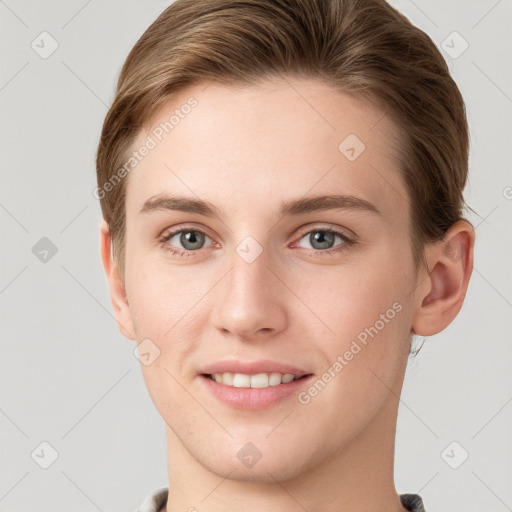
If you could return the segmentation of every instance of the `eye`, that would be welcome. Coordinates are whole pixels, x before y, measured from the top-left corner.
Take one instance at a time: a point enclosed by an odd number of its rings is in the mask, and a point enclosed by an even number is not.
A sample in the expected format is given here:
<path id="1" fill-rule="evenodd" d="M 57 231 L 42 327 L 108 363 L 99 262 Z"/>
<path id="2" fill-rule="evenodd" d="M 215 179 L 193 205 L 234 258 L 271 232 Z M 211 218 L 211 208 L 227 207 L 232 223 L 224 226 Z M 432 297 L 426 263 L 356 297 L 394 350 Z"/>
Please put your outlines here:
<path id="1" fill-rule="evenodd" d="M 335 252 L 340 252 L 346 249 L 351 245 L 355 243 L 354 240 L 345 233 L 331 228 L 321 227 L 306 232 L 302 234 L 301 240 L 305 239 L 309 246 L 308 248 L 313 249 L 317 255 L 329 254 Z M 341 242 L 335 245 L 336 240 Z"/>
<path id="2" fill-rule="evenodd" d="M 169 251 L 174 255 L 185 257 L 194 256 L 201 249 L 213 245 L 212 243 L 205 247 L 206 238 L 212 242 L 211 238 L 202 231 L 194 228 L 181 227 L 170 230 L 164 233 L 160 240 L 161 245 L 164 249 Z M 303 232 L 299 241 L 305 239 L 309 247 L 305 247 L 313 250 L 315 255 L 322 256 L 336 252 L 340 252 L 347 249 L 352 245 L 356 243 L 354 239 L 344 232 L 328 227 L 320 227 L 307 231 Z M 339 243 L 335 245 L 337 240 Z"/>
<path id="3" fill-rule="evenodd" d="M 205 247 L 204 245 L 206 239 L 211 239 L 203 232 L 197 229 L 191 228 L 185 228 L 169 230 L 163 235 L 160 241 L 163 247 L 172 253 L 184 256 L 191 256 L 195 252 Z"/>

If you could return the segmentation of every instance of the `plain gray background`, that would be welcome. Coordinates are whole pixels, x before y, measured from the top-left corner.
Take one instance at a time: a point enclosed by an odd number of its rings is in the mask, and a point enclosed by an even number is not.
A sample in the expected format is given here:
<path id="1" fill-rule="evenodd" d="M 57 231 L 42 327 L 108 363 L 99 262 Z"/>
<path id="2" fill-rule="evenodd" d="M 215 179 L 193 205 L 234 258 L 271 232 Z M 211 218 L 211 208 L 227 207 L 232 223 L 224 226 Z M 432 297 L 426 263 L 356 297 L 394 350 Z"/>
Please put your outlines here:
<path id="1" fill-rule="evenodd" d="M 146 390 L 132 342 L 120 336 L 111 314 L 110 300 L 99 256 L 100 203 L 92 196 L 95 183 L 94 157 L 103 120 L 113 96 L 115 81 L 128 51 L 151 22 L 169 3 L 161 0 L 78 0 L 37 2 L 0 0 L 2 63 L 0 83 L 2 164 L 0 195 L 0 218 L 2 230 L 0 292 L 1 316 L 1 404 L 0 511 L 132 511 L 152 489 L 168 485 L 163 424 Z M 448 1 L 396 0 L 391 3 L 428 34 L 441 49 L 466 101 L 471 133 L 470 183 L 465 198 L 478 215 L 469 214 L 477 233 L 475 266 L 465 305 L 457 319 L 444 332 L 426 340 L 418 357 L 409 364 L 399 411 L 395 473 L 398 492 L 421 493 L 428 512 L 512 511 L 512 449 L 511 238 L 512 201 L 511 148 L 512 74 L 510 65 L 512 4 L 511 0 Z M 47 469 L 40 466 L 52 462 L 52 449 L 59 455 Z"/>

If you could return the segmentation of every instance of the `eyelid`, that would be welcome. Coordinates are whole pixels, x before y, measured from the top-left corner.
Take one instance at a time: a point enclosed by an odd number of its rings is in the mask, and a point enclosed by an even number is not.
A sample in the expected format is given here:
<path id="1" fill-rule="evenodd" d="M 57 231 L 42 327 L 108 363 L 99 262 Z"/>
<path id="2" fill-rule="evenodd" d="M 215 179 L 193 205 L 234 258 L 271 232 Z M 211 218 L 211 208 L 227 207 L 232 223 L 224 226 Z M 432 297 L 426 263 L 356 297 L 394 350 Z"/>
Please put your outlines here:
<path id="1" fill-rule="evenodd" d="M 317 225 L 313 224 L 303 228 L 299 232 L 300 238 L 309 233 L 316 230 L 319 231 L 325 231 L 337 233 L 343 236 L 349 240 L 354 241 L 356 236 L 352 231 L 342 227 L 334 227 L 327 225 Z M 197 231 L 207 236 L 213 240 L 213 239 L 204 228 L 199 228 L 191 224 L 186 224 L 184 225 L 178 225 L 177 227 L 169 228 L 163 231 L 159 238 L 167 238 L 186 230 Z"/>
<path id="2" fill-rule="evenodd" d="M 347 240 L 353 242 L 356 240 L 356 235 L 352 231 L 342 227 L 335 227 L 328 225 L 311 225 L 302 229 L 300 233 L 300 239 L 305 235 L 315 231 L 324 231 L 333 233 L 338 234 Z"/>
<path id="3" fill-rule="evenodd" d="M 181 231 L 187 230 L 194 231 L 198 231 L 206 234 L 211 237 L 208 233 L 209 233 L 209 229 L 203 226 L 199 227 L 193 223 L 185 223 L 183 224 L 179 224 L 175 226 L 170 227 L 163 230 L 161 236 L 165 235 L 166 233 L 171 234 L 171 233 L 175 234 Z"/>

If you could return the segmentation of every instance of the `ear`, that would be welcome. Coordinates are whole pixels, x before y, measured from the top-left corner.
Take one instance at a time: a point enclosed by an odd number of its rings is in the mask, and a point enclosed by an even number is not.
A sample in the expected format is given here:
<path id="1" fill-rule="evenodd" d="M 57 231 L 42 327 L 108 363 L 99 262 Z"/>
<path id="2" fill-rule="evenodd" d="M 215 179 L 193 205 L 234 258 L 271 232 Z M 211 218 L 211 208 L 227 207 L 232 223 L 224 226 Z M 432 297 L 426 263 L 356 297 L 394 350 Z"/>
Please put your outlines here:
<path id="1" fill-rule="evenodd" d="M 473 257 L 475 236 L 474 229 L 468 222 L 460 220 L 452 225 L 441 242 L 438 242 L 426 248 L 427 271 L 419 276 L 420 282 L 415 291 L 417 296 L 412 329 L 415 333 L 425 337 L 438 333 L 447 327 L 458 314 L 462 306 L 466 293 L 473 266 Z"/>
<path id="2" fill-rule="evenodd" d="M 108 225 L 103 218 L 100 227 L 100 248 L 102 261 L 108 284 L 114 314 L 118 328 L 122 335 L 132 340 L 136 339 L 127 297 L 124 285 L 118 271 L 118 267 L 113 258 L 112 243 Z"/>

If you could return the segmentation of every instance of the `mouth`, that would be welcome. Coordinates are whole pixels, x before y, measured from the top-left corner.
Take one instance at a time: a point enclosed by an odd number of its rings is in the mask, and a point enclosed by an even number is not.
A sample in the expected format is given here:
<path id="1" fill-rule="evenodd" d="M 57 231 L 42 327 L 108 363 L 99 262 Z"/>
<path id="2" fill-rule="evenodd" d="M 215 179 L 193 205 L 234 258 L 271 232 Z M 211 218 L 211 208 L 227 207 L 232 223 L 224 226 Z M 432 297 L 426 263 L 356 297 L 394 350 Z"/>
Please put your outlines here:
<path id="1" fill-rule="evenodd" d="M 286 374 L 276 372 L 268 373 L 246 374 L 241 373 L 223 372 L 225 373 L 203 374 L 201 376 L 223 385 L 236 388 L 256 388 L 260 389 L 285 385 L 286 384 L 309 377 L 313 374 L 296 375 L 289 373 L 284 373 Z"/>
<path id="2" fill-rule="evenodd" d="M 199 369 L 197 376 L 204 392 L 231 408 L 253 410 L 268 409 L 290 400 L 295 395 L 311 384 L 314 378 L 314 374 L 308 371 L 306 366 L 286 362 L 282 360 L 262 359 L 252 361 L 231 358 L 215 361 Z"/>
<path id="3" fill-rule="evenodd" d="M 229 372 L 211 374 L 207 373 L 198 374 L 207 393 L 211 394 L 218 400 L 231 408 L 251 410 L 266 410 L 290 399 L 304 388 L 310 385 L 313 378 L 313 373 L 304 374 L 266 373 L 248 374 Z"/>

